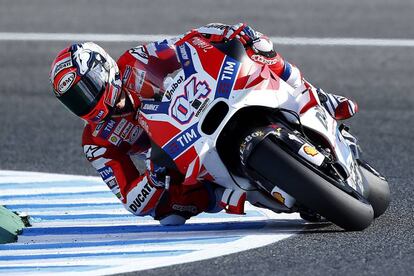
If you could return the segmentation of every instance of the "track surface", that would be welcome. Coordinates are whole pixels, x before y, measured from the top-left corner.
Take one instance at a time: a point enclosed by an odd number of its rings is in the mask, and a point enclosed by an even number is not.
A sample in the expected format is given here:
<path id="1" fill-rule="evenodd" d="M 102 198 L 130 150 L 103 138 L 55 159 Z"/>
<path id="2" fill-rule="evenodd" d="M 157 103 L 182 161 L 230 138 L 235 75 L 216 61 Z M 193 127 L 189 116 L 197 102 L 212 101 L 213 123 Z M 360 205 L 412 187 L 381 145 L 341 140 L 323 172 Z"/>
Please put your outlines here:
<path id="1" fill-rule="evenodd" d="M 307 79 L 328 91 L 335 91 L 357 100 L 361 110 L 355 119 L 349 122 L 354 132 L 359 138 L 367 159 L 389 178 L 393 202 L 388 211 L 369 228 L 362 232 L 345 233 L 334 227 L 310 231 L 273 245 L 221 258 L 147 271 L 146 275 L 217 274 L 235 274 L 344 275 L 356 274 L 411 275 L 414 267 L 414 230 L 412 189 L 414 160 L 412 124 L 414 100 L 413 86 L 414 48 L 281 46 L 277 49 L 289 60 L 299 66 Z M 304 1 L 217 1 L 198 3 L 189 0 L 178 2 L 169 1 L 97 0 L 86 1 L 26 0 L 0 1 L 0 32 L 24 32 L 141 33 L 153 34 L 164 33 L 181 33 L 192 27 L 215 21 L 234 23 L 244 20 L 268 35 L 275 36 L 390 38 L 414 38 L 413 20 L 414 2 L 408 0 L 386 1 L 330 1 L 326 0 Z M 57 52 L 70 42 L 26 42 L 0 41 L 0 169 L 11 169 L 96 175 L 83 156 L 80 141 L 82 123 L 66 111 L 52 95 L 47 78 L 50 63 Z M 137 43 L 101 43 L 115 57 Z"/>
<path id="2" fill-rule="evenodd" d="M 0 244 L 0 274 L 13 275 L 24 275 L 28 273 L 38 275 L 71 275 L 103 275 L 149 269 L 198 260 L 203 260 L 271 244 L 294 235 L 305 227 L 323 228 L 324 224 L 306 225 L 298 214 L 277 214 L 268 210 L 255 208 L 249 204 L 245 205 L 246 216 L 229 215 L 224 212 L 209 214 L 204 213 L 192 218 L 183 226 L 171 227 L 164 227 L 150 217 L 136 217 L 131 215 L 113 195 L 99 177 L 13 171 L 0 171 L 0 201 L 11 210 L 30 215 L 31 227 L 26 228 L 15 243 L 7 244 Z"/>

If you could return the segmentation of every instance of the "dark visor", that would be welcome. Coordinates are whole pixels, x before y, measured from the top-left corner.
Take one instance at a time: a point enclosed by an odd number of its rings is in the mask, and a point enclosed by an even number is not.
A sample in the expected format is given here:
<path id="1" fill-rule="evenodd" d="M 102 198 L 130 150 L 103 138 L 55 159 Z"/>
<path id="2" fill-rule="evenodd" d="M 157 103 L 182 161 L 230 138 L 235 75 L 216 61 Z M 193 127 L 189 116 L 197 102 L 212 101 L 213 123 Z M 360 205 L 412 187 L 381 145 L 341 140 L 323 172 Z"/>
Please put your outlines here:
<path id="1" fill-rule="evenodd" d="M 91 74 L 88 72 L 87 74 L 83 75 L 80 81 L 73 86 L 66 92 L 61 96 L 57 98 L 77 116 L 83 116 L 91 112 L 98 102 L 104 93 L 106 84 L 101 78 L 95 77 L 93 73 Z"/>

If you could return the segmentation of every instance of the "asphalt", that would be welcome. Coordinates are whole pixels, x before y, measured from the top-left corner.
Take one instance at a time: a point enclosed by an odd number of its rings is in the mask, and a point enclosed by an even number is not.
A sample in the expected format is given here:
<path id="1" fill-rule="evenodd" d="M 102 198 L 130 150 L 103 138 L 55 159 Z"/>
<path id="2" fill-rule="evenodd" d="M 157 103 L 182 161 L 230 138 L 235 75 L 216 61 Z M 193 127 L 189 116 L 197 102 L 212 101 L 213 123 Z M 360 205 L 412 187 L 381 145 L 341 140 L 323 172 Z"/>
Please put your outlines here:
<path id="1" fill-rule="evenodd" d="M 363 232 L 343 232 L 333 226 L 322 229 L 305 231 L 299 235 L 266 247 L 210 260 L 140 272 L 144 275 L 218 275 L 244 274 L 249 275 L 411 275 L 414 268 L 414 230 L 412 189 L 414 160 L 413 136 L 414 97 L 413 88 L 414 49 L 391 47 L 358 47 L 278 46 L 277 50 L 286 58 L 299 67 L 308 80 L 330 92 L 338 93 L 356 99 L 361 111 L 348 123 L 359 138 L 365 158 L 389 178 L 393 201 L 388 211 Z M 59 32 L 72 33 L 175 34 L 211 22 L 247 22 L 257 29 L 271 36 L 392 38 L 414 39 L 413 18 L 414 4 L 411 0 L 345 1 L 314 0 L 310 1 L 254 1 L 236 0 L 195 2 L 188 0 L 183 1 L 83 0 L 68 1 L 44 0 L 0 0 L 0 32 Z M 71 42 L 19 41 L 0 41 L 0 169 L 7 169 L 97 175 L 84 158 L 80 145 L 82 122 L 66 111 L 54 97 L 48 82 L 49 65 L 56 53 Z M 114 57 L 138 43 L 101 43 Z"/>

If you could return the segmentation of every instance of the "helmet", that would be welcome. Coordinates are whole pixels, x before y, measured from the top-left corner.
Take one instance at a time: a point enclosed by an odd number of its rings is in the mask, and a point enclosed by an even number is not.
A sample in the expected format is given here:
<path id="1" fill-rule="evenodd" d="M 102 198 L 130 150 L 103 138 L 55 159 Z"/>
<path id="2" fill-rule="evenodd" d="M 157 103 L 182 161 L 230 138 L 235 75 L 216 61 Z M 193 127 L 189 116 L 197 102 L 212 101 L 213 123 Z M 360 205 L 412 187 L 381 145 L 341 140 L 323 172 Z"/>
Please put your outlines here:
<path id="1" fill-rule="evenodd" d="M 118 67 L 115 61 L 99 46 L 91 42 L 74 44 L 60 52 L 52 63 L 50 74 L 50 80 L 52 84 L 55 95 L 68 109 L 76 115 L 90 122 L 99 122 L 107 116 L 115 105 L 120 95 L 122 84 Z"/>

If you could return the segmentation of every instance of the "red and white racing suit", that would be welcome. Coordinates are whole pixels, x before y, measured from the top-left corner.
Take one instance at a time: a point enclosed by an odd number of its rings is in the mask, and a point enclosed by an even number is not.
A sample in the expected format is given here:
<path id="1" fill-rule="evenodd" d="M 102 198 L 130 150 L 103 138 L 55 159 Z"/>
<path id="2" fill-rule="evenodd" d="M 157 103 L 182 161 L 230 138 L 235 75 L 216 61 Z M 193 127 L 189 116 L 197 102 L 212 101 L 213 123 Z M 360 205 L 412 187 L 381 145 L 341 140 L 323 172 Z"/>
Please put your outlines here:
<path id="1" fill-rule="evenodd" d="M 140 103 L 142 99 L 161 97 L 164 90 L 164 83 L 167 76 L 180 68 L 175 49 L 174 43 L 185 35 L 177 38 L 141 45 L 126 51 L 117 61 L 122 77 L 123 89 L 131 99 L 133 109 L 123 114 L 113 115 L 98 124 L 87 124 L 84 129 L 82 141 L 85 155 L 111 190 L 119 199 L 128 211 L 139 216 L 150 215 L 159 220 L 164 224 L 180 224 L 190 217 L 205 211 L 216 209 L 218 202 L 214 193 L 208 186 L 202 183 L 189 186 L 183 185 L 172 178 L 171 184 L 168 191 L 168 196 L 163 195 L 165 186 L 159 185 L 153 174 L 153 168 L 151 164 L 146 172 L 139 172 L 131 158 L 132 155 L 143 154 L 150 150 L 150 141 L 144 130 L 147 126 L 140 118 Z M 246 26 L 242 24 L 231 26 L 214 23 L 200 28 L 196 30 L 211 42 L 221 42 L 235 37 L 245 44 L 246 50 L 251 59 L 257 62 L 268 65 L 270 69 L 295 89 L 305 89 L 308 85 L 302 78 L 300 71 L 274 51 L 272 42 L 262 34 L 255 32 L 256 37 L 254 42 L 247 48 L 245 38 L 240 31 Z M 240 195 L 236 201 L 235 205 L 244 204 L 244 198 Z M 168 220 L 171 215 L 175 215 L 183 219 L 173 220 Z M 335 116 L 335 110 L 333 106 L 329 112 Z M 235 212 L 243 212 L 239 205 Z"/>

